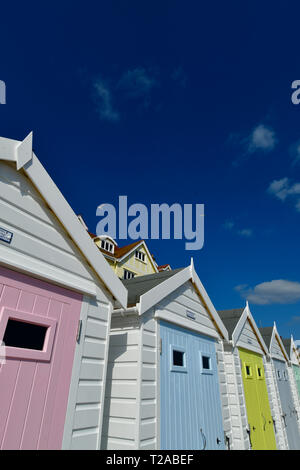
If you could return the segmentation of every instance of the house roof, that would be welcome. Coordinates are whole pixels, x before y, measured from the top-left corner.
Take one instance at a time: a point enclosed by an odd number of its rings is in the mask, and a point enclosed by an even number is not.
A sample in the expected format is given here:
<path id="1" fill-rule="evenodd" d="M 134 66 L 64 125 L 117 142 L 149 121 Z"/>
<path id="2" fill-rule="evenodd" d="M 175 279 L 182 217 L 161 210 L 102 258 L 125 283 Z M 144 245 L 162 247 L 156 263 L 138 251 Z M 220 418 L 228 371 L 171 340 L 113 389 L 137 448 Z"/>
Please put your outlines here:
<path id="1" fill-rule="evenodd" d="M 144 242 L 144 240 L 139 240 L 137 241 L 132 243 L 128 245 L 122 246 L 124 247 L 115 246 L 114 249 L 114 254 L 109 251 L 104 249 L 100 246 L 97 245 L 99 249 L 102 253 L 118 259 L 122 258 L 125 255 L 130 252 L 133 248 L 138 246 Z M 98 236 L 90 232 L 88 232 L 90 236 L 93 240 L 98 237 Z"/>
<path id="2" fill-rule="evenodd" d="M 280 336 L 277 330 L 276 323 L 274 323 L 273 327 L 267 327 L 259 328 L 260 333 L 263 338 L 264 341 L 269 350 L 271 356 L 273 354 L 271 350 L 272 348 L 272 342 L 276 339 L 280 348 L 281 351 L 285 359 L 288 360 L 289 358 L 289 350 L 286 349 L 281 337 Z"/>
<path id="3" fill-rule="evenodd" d="M 91 239 L 88 233 L 43 166 L 35 154 L 32 149 L 32 132 L 22 142 L 15 140 L 0 137 L 0 160 L 3 160 L 15 163 L 18 171 L 22 169 L 27 176 L 56 216 L 97 276 L 116 300 L 124 307 L 127 305 L 127 292 L 123 285 L 106 261 L 104 257 L 99 251 Z"/>
<path id="4" fill-rule="evenodd" d="M 163 271 L 158 273 L 139 276 L 126 280 L 121 280 L 128 291 L 128 307 L 133 306 L 137 304 L 140 300 L 141 296 L 156 286 L 173 276 L 177 273 L 183 270 L 185 268 L 179 268 L 172 271 Z"/>
<path id="5" fill-rule="evenodd" d="M 114 254 L 104 249 L 100 246 L 97 245 L 98 249 L 106 256 L 119 260 L 119 261 L 129 254 L 132 251 L 136 248 L 142 245 L 144 245 L 145 249 L 154 268 L 157 273 L 158 271 L 155 261 L 154 262 L 153 256 L 149 253 L 145 240 L 138 240 L 130 244 L 123 246 L 124 247 L 115 246 L 114 250 Z M 88 232 L 91 238 L 94 239 L 98 236 L 90 232 Z"/>
<path id="6" fill-rule="evenodd" d="M 289 357 L 291 360 L 290 354 L 291 356 L 291 338 L 282 338 L 282 342 L 284 346 L 286 351 L 287 351 Z"/>
<path id="7" fill-rule="evenodd" d="M 247 301 L 245 308 L 240 308 L 225 310 L 218 311 L 219 316 L 227 329 L 229 338 L 231 339 L 233 344 L 236 345 L 238 341 L 245 324 L 248 320 L 260 346 L 265 353 L 268 354 L 268 349 L 252 315 Z"/>
<path id="8" fill-rule="evenodd" d="M 159 272 L 162 271 L 167 270 L 165 269 L 169 267 L 171 271 L 171 266 L 168 264 L 163 265 L 157 266 L 157 268 Z"/>
<path id="9" fill-rule="evenodd" d="M 229 334 L 230 339 L 231 338 L 234 331 L 237 325 L 237 324 L 241 317 L 244 311 L 244 308 L 235 308 L 237 309 L 219 310 L 218 309 L 218 313 L 226 328 Z"/>
<path id="10" fill-rule="evenodd" d="M 268 348 L 268 349 L 270 348 L 273 332 L 273 328 L 275 327 L 261 327 L 263 328 L 259 328 L 259 330 L 264 340 L 266 345 Z"/>
<path id="11" fill-rule="evenodd" d="M 144 241 L 143 240 L 139 240 L 128 245 L 121 247 L 115 247 L 114 253 L 113 256 L 118 259 L 122 258 L 124 256 L 130 252 L 133 248 L 136 248 L 142 244 L 143 244 Z"/>

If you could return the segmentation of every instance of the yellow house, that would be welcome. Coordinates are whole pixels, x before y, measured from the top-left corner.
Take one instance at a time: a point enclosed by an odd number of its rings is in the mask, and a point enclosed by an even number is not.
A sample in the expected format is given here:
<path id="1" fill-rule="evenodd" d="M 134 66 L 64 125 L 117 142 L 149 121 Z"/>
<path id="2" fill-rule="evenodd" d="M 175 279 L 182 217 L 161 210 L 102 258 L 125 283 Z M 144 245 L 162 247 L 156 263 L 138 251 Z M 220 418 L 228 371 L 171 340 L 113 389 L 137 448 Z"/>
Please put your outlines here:
<path id="1" fill-rule="evenodd" d="M 106 235 L 96 236 L 90 233 L 90 235 L 118 277 L 124 279 L 129 279 L 133 277 L 138 276 L 156 273 L 162 270 L 169 270 L 171 269 L 170 265 L 158 266 L 153 257 L 150 253 L 144 240 L 139 240 L 123 247 L 119 247 L 115 240 Z"/>

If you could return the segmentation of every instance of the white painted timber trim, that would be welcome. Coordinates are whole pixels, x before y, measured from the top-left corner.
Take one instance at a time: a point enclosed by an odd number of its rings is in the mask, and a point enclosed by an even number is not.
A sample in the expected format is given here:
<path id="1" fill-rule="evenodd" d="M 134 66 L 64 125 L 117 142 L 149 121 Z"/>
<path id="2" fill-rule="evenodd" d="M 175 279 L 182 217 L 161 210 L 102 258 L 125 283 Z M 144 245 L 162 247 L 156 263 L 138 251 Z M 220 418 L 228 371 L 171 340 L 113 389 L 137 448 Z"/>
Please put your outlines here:
<path id="1" fill-rule="evenodd" d="M 27 162 L 23 168 L 24 171 L 38 190 L 48 205 L 55 214 L 81 252 L 97 275 L 114 297 L 123 307 L 127 307 L 127 290 L 111 268 L 98 248 L 91 239 L 89 235 L 80 222 L 78 218 L 40 162 L 33 151 L 29 161 L 30 152 L 29 148 L 32 143 L 32 135 L 30 135 L 22 142 L 0 137 L 0 159 L 17 163 L 17 167 L 22 166 L 22 163 L 27 160 Z"/>
<path id="2" fill-rule="evenodd" d="M 176 316 L 176 317 L 172 314 L 163 310 L 156 310 L 155 313 L 154 318 L 166 321 L 171 323 L 196 332 L 211 337 L 218 339 L 221 338 L 217 331 L 200 324 L 194 322 L 183 317 Z"/>
<path id="3" fill-rule="evenodd" d="M 229 339 L 228 333 L 226 328 L 217 312 L 206 291 L 201 281 L 194 268 L 193 260 L 192 260 L 190 268 L 191 271 L 192 281 L 196 287 L 196 288 L 200 294 L 209 312 L 213 318 L 219 329 L 224 339 L 228 341 Z"/>
<path id="4" fill-rule="evenodd" d="M 281 349 L 284 356 L 286 362 L 289 363 L 289 357 L 287 352 L 283 344 L 277 329 L 276 323 L 274 321 L 274 323 L 271 340 L 270 345 L 270 351 L 271 353 L 272 349 L 273 342 L 277 340 L 278 343 Z"/>
<path id="5" fill-rule="evenodd" d="M 233 332 L 232 336 L 232 340 L 233 346 L 236 346 L 241 333 L 247 320 L 249 320 L 262 348 L 263 353 L 268 356 L 269 356 L 269 354 L 268 349 L 261 335 L 249 308 L 248 301 L 244 310 Z M 251 345 L 249 345 L 249 350 L 251 350 Z"/>
<path id="6" fill-rule="evenodd" d="M 94 283 L 88 280 L 80 279 L 70 273 L 63 271 L 58 268 L 42 262 L 34 260 L 32 257 L 10 250 L 5 246 L 0 245 L 0 263 L 6 267 L 10 268 L 14 268 L 27 274 L 31 274 L 40 279 L 49 281 L 59 285 L 62 287 L 67 287 L 78 292 L 91 295 L 95 297 L 97 293 L 96 286 Z"/>
<path id="7" fill-rule="evenodd" d="M 157 304 L 166 297 L 186 282 L 190 280 L 193 284 L 199 296 L 206 306 L 213 320 L 219 329 L 220 334 L 228 341 L 228 333 L 224 325 L 216 311 L 192 264 L 192 265 L 185 268 L 147 292 L 140 297 L 139 313 L 141 315 Z M 197 325 L 191 323 L 187 320 L 182 319 L 178 324 L 197 331 L 204 333 L 203 326 L 201 326 L 201 331 L 197 327 Z M 167 312 L 158 311 L 155 315 L 156 317 L 170 321 Z M 212 335 L 208 328 L 207 334 Z M 216 331 L 215 337 L 219 337 Z M 172 315 L 172 321 L 174 324 L 174 319 Z"/>
<path id="8" fill-rule="evenodd" d="M 159 302 L 186 282 L 191 279 L 189 267 L 187 267 L 153 288 L 141 296 L 140 299 L 139 313 L 141 315 Z"/>

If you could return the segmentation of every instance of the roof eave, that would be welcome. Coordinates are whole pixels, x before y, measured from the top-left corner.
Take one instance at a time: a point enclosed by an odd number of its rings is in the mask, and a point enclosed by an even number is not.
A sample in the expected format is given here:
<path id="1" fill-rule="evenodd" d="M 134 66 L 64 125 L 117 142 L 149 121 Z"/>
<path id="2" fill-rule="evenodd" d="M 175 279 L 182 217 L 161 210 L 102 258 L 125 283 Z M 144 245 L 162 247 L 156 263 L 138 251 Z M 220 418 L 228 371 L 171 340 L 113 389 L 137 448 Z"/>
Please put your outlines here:
<path id="1" fill-rule="evenodd" d="M 0 159 L 6 161 L 15 162 L 19 171 L 22 168 L 61 223 L 97 275 L 112 295 L 123 307 L 127 307 L 127 291 L 121 282 L 117 277 L 84 228 L 78 218 L 41 163 L 38 158 L 32 150 L 32 132 L 22 142 L 15 140 L 0 137 Z"/>

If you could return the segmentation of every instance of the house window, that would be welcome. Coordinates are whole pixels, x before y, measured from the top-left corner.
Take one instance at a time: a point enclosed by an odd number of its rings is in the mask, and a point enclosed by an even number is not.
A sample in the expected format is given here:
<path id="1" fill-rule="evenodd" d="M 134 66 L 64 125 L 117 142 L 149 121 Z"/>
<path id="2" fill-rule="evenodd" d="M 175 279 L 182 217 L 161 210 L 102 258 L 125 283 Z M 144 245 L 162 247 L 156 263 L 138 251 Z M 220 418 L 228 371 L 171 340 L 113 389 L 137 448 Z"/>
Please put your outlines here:
<path id="1" fill-rule="evenodd" d="M 252 378 L 252 369 L 250 365 L 249 364 L 245 364 L 245 372 L 246 378 Z"/>
<path id="2" fill-rule="evenodd" d="M 263 379 L 263 371 L 262 367 L 256 365 L 257 374 L 257 378 L 259 379 Z"/>
<path id="3" fill-rule="evenodd" d="M 123 279 L 130 279 L 134 277 L 135 275 L 136 274 L 128 270 L 124 269 Z"/>
<path id="4" fill-rule="evenodd" d="M 187 364 L 186 353 L 185 349 L 180 346 L 175 345 L 170 345 L 170 370 L 173 372 L 187 373 Z"/>
<path id="5" fill-rule="evenodd" d="M 208 369 L 208 371 L 211 367 L 210 366 L 210 357 L 202 355 L 202 368 L 204 369 Z"/>
<path id="6" fill-rule="evenodd" d="M 101 248 L 109 252 L 113 253 L 113 244 L 105 240 L 101 240 Z"/>
<path id="7" fill-rule="evenodd" d="M 21 321 L 11 318 L 9 318 L 7 324 L 4 336 L 3 341 L 6 347 L 13 347 L 27 349 L 39 350 L 43 350 L 46 334 L 48 328 L 37 324 L 29 323 Z"/>
<path id="8" fill-rule="evenodd" d="M 137 250 L 136 252 L 135 250 L 135 257 L 139 260 L 143 262 L 147 262 L 144 260 L 146 259 L 145 257 L 145 253 L 144 253 L 141 251 Z"/>
<path id="9" fill-rule="evenodd" d="M 200 370 L 202 374 L 208 374 L 212 375 L 213 374 L 212 361 L 212 356 L 206 353 L 205 354 L 200 352 Z"/>
<path id="10" fill-rule="evenodd" d="M 174 366 L 183 367 L 184 365 L 184 352 L 182 351 L 178 351 L 174 349 L 173 352 L 173 364 Z"/>

